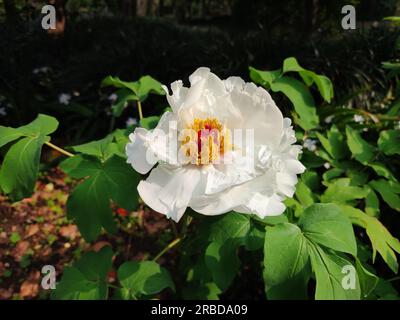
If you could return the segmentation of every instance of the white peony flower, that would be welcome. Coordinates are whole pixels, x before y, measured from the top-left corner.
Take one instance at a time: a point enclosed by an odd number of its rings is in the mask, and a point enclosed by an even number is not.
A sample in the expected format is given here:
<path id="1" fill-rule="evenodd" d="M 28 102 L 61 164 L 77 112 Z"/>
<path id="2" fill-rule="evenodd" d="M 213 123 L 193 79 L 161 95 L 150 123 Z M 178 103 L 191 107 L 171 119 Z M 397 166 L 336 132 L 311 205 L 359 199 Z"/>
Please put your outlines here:
<path id="1" fill-rule="evenodd" d="M 143 128 L 137 128 L 130 136 L 130 143 L 126 145 L 127 160 L 138 172 L 145 174 L 151 170 L 149 177 L 138 185 L 139 194 L 145 203 L 153 209 L 176 221 L 180 220 L 187 207 L 206 215 L 217 215 L 232 211 L 243 213 L 255 214 L 262 218 L 266 216 L 282 214 L 285 210 L 284 199 L 293 196 L 298 175 L 306 169 L 297 159 L 302 147 L 294 144 L 296 140 L 290 119 L 284 118 L 267 91 L 251 83 L 245 83 L 240 77 L 231 77 L 225 80 L 221 80 L 207 68 L 199 68 L 189 77 L 190 87 L 184 87 L 181 80 L 171 84 L 172 95 L 169 95 L 168 89 L 164 86 L 172 112 L 164 113 L 155 129 L 150 131 Z"/>

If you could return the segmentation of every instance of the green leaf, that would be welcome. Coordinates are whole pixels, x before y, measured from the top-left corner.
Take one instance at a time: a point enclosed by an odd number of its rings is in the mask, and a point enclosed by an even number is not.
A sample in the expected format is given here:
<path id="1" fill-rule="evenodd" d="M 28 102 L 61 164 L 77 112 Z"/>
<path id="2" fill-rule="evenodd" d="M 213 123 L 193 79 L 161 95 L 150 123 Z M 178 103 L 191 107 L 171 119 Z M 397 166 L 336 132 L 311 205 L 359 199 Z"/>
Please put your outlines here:
<path id="1" fill-rule="evenodd" d="M 348 169 L 346 173 L 347 173 L 347 177 L 350 178 L 350 185 L 353 186 L 362 186 L 364 189 L 365 187 L 365 186 L 368 182 L 369 178 L 369 174 L 365 172 L 361 169 L 363 167 L 360 167 L 356 168 Z"/>
<path id="2" fill-rule="evenodd" d="M 48 141 L 48 137 L 41 135 L 36 138 L 27 137 L 23 138 L 11 146 L 4 159 L 0 172 L 0 187 L 7 195 L 8 193 L 13 201 L 17 201 L 30 196 L 34 189 L 39 168 L 41 149 L 44 142 Z"/>
<path id="3" fill-rule="evenodd" d="M 376 252 L 379 252 L 385 261 L 392 270 L 393 272 L 397 273 L 398 269 L 398 265 L 396 256 L 393 250 L 400 254 L 400 242 L 396 238 L 392 237 L 388 230 L 387 230 L 377 219 L 374 224 L 372 221 L 368 221 L 366 230 L 367 234 L 370 239 L 373 246 L 373 262 L 376 256 Z"/>
<path id="4" fill-rule="evenodd" d="M 152 261 L 132 262 L 133 261 L 122 264 L 118 270 L 118 277 L 122 286 L 127 289 L 132 297 L 136 299 L 138 295 L 152 295 L 159 292 L 168 287 L 175 291 L 175 287 L 168 271 L 160 266 L 156 262 Z"/>
<path id="5" fill-rule="evenodd" d="M 109 135 L 101 140 L 97 140 L 93 141 L 83 144 L 75 146 L 72 147 L 74 151 L 88 155 L 91 155 L 99 158 L 103 161 L 107 160 L 109 157 L 113 155 L 113 151 L 115 150 L 112 144 L 113 136 Z"/>
<path id="6" fill-rule="evenodd" d="M 162 95 L 166 94 L 162 88 L 162 84 L 150 76 L 149 75 L 145 75 L 138 80 L 133 82 L 129 82 L 123 81 L 116 77 L 109 76 L 105 78 L 102 82 L 102 86 L 113 86 L 117 88 L 126 88 L 132 91 L 136 95 L 137 99 L 143 102 L 147 97 L 151 93 Z M 134 99 L 134 97 L 131 98 Z"/>
<path id="7" fill-rule="evenodd" d="M 129 289 L 123 288 L 117 288 L 119 289 L 115 289 L 112 299 L 115 300 L 131 300 L 132 298 L 131 294 L 130 293 Z"/>
<path id="8" fill-rule="evenodd" d="M 315 128 L 319 122 L 318 114 L 317 116 L 314 100 L 307 87 L 302 83 L 296 79 L 288 76 L 284 76 L 275 80 L 271 85 L 271 90 L 275 92 L 281 92 L 289 98 L 293 105 L 295 110 L 299 116 L 299 123 L 303 129 L 307 130 Z"/>
<path id="9" fill-rule="evenodd" d="M 341 178 L 334 180 L 327 183 L 327 188 L 324 193 L 321 197 L 321 202 L 328 203 L 332 202 L 339 203 L 345 203 L 356 199 L 360 199 L 365 198 L 368 194 L 368 190 L 363 188 L 350 185 L 351 181 L 350 178 Z"/>
<path id="10" fill-rule="evenodd" d="M 21 240 L 21 238 L 19 234 L 20 233 L 14 232 L 12 232 L 10 236 L 10 242 L 14 244 L 15 244 Z"/>
<path id="11" fill-rule="evenodd" d="M 348 150 L 344 142 L 344 138 L 340 131 L 339 131 L 335 125 L 333 125 L 328 132 L 327 137 L 327 138 L 318 132 L 316 133 L 320 141 L 324 148 L 329 154 L 332 158 L 339 160 L 344 158 L 348 155 Z"/>
<path id="12" fill-rule="evenodd" d="M 326 102 L 330 103 L 334 95 L 333 85 L 332 84 L 329 78 L 323 75 L 318 75 L 311 71 L 303 71 L 299 73 L 305 83 L 306 82 L 309 86 L 313 83 L 315 83 L 322 97 Z M 309 80 L 306 79 L 308 78 Z"/>
<path id="13" fill-rule="evenodd" d="M 342 282 L 347 274 L 343 273 L 344 267 L 353 266 L 350 261 L 343 257 L 323 249 L 317 245 L 310 244 L 309 249 L 309 253 L 311 260 L 312 267 L 314 271 L 316 279 L 316 287 L 315 300 L 356 300 L 360 299 L 361 293 L 357 272 L 354 272 L 355 280 L 355 288 L 344 289 Z"/>
<path id="14" fill-rule="evenodd" d="M 240 214 L 235 212 L 231 212 L 224 215 L 216 218 L 216 220 L 211 224 L 210 229 L 210 233 L 209 240 L 215 242 L 223 243 L 230 239 L 237 240 L 242 244 L 250 229 L 250 220 L 248 215 Z"/>
<path id="15" fill-rule="evenodd" d="M 165 95 L 165 91 L 162 88 L 162 84 L 158 81 L 148 75 L 141 77 L 138 82 L 139 82 L 137 95 L 142 102 L 146 99 L 149 94 L 152 93 L 159 95 Z"/>
<path id="16" fill-rule="evenodd" d="M 54 117 L 48 116 L 43 114 L 39 114 L 37 118 L 33 121 L 27 125 L 17 128 L 17 130 L 21 132 L 24 135 L 29 136 L 48 135 L 54 132 L 57 128 L 59 123 L 58 122 Z"/>
<path id="17" fill-rule="evenodd" d="M 396 177 L 393 174 L 385 165 L 381 163 L 376 162 L 374 163 L 369 163 L 368 166 L 372 168 L 378 175 L 384 177 L 393 181 L 397 181 Z"/>
<path id="18" fill-rule="evenodd" d="M 158 116 L 149 116 L 151 117 L 147 117 L 140 120 L 140 123 L 141 127 L 142 127 L 149 130 L 154 129 L 157 125 L 160 119 L 160 117 Z"/>
<path id="19" fill-rule="evenodd" d="M 314 153 L 306 149 L 303 149 L 303 151 L 301 155 L 300 156 L 300 161 L 309 169 L 313 168 L 317 168 L 323 166 L 326 161 L 322 158 L 318 156 Z"/>
<path id="20" fill-rule="evenodd" d="M 100 170 L 101 170 L 102 166 L 101 162 L 94 158 L 86 157 L 82 155 L 76 155 L 66 159 L 60 163 L 60 168 L 68 175 L 73 178 L 80 179 L 86 177 L 91 176 L 95 174 Z"/>
<path id="21" fill-rule="evenodd" d="M 122 113 L 123 111 L 126 107 L 128 103 L 128 101 L 137 101 L 138 99 L 137 95 L 132 93 L 132 91 L 128 89 L 124 88 L 119 90 L 116 93 L 117 97 L 118 97 L 115 103 L 111 106 L 113 115 L 118 118 Z"/>
<path id="22" fill-rule="evenodd" d="M 101 84 L 102 87 L 111 86 L 118 88 L 126 88 L 130 90 L 136 94 L 138 90 L 138 86 L 137 82 L 129 82 L 121 80 L 119 77 L 107 76 L 108 77 L 104 78 Z"/>
<path id="23" fill-rule="evenodd" d="M 22 132 L 19 132 L 18 129 L 9 127 L 0 126 L 0 147 L 1 147 L 12 141 L 13 141 L 19 138 L 23 135 Z"/>
<path id="24" fill-rule="evenodd" d="M 379 208 L 379 200 L 376 194 L 373 189 L 368 186 L 365 186 L 366 190 L 368 190 L 368 194 L 366 198 L 365 207 L 365 211 L 368 215 L 376 217 L 379 216 L 380 211 Z"/>
<path id="25" fill-rule="evenodd" d="M 288 208 L 288 212 L 290 212 L 290 210 L 293 210 L 294 212 L 294 216 L 297 218 L 301 216 L 304 211 L 304 207 L 294 198 L 286 198 L 284 201 L 285 206 Z"/>
<path id="26" fill-rule="evenodd" d="M 268 299 L 307 299 L 307 284 L 310 276 L 309 259 L 307 245 L 307 241 L 304 237 L 301 231 L 296 225 L 288 223 L 284 223 L 271 227 L 267 227 L 266 232 L 264 248 L 264 279 L 266 292 Z"/>
<path id="27" fill-rule="evenodd" d="M 333 86 L 329 78 L 325 76 L 316 74 L 312 71 L 307 70 L 300 66 L 295 57 L 291 57 L 284 60 L 283 67 L 283 73 L 290 72 L 298 72 L 307 86 L 311 86 L 314 82 L 315 83 L 323 99 L 329 103 L 333 97 Z"/>
<path id="28" fill-rule="evenodd" d="M 101 163 L 95 159 L 86 159 L 76 156 L 81 158 L 68 160 L 67 165 L 63 166 L 64 170 L 67 166 L 67 173 L 75 178 L 81 178 L 88 177 L 85 181 L 78 185 L 69 198 L 67 204 L 67 213 L 70 218 L 75 218 L 81 233 L 87 241 L 94 240 L 100 233 L 102 226 L 110 233 L 116 232 L 116 228 L 110 206 L 110 199 L 122 207 L 128 210 L 132 210 L 137 207 L 138 203 L 137 185 L 140 179 L 139 175 L 120 157 L 114 156 L 103 163 Z"/>
<path id="29" fill-rule="evenodd" d="M 387 155 L 389 155 L 400 154 L 400 131 L 398 130 L 387 130 L 381 132 L 378 141 L 378 145 L 379 149 L 385 153 Z"/>
<path id="30" fill-rule="evenodd" d="M 8 193 L 13 201 L 17 201 L 30 196 L 33 191 L 38 173 L 40 157 L 42 145 L 50 140 L 47 135 L 57 130 L 58 122 L 55 118 L 41 114 L 39 114 L 37 118 L 29 124 L 17 128 L 13 128 L 0 126 L 0 147 L 19 138 L 24 137 L 12 145 L 9 149 L 4 158 L 3 164 L 0 171 L 0 187 L 7 195 Z"/>
<path id="31" fill-rule="evenodd" d="M 331 181 L 331 180 L 341 176 L 344 172 L 344 170 L 337 168 L 333 168 L 325 172 L 324 173 L 322 176 L 324 181 L 327 182 Z"/>
<path id="32" fill-rule="evenodd" d="M 282 215 L 274 216 L 266 216 L 266 217 L 262 219 L 256 216 L 252 217 L 255 219 L 263 221 L 266 224 L 272 225 L 276 225 L 282 223 L 289 222 L 287 216 L 283 214 Z"/>
<path id="33" fill-rule="evenodd" d="M 184 299 L 201 300 L 219 300 L 219 296 L 222 292 L 214 282 L 202 282 L 200 283 L 190 283 L 185 287 L 183 289 L 182 295 Z"/>
<path id="34" fill-rule="evenodd" d="M 283 73 L 290 72 L 299 72 L 307 70 L 300 66 L 296 58 L 292 57 L 288 57 L 290 58 L 286 58 L 283 63 Z"/>
<path id="35" fill-rule="evenodd" d="M 375 155 L 375 148 L 363 139 L 361 137 L 360 133 L 354 129 L 349 126 L 346 126 L 347 143 L 350 150 L 354 158 L 360 162 L 364 164 L 368 163 Z"/>
<path id="36" fill-rule="evenodd" d="M 125 147 L 129 140 L 128 138 L 122 130 L 117 130 L 102 139 L 93 141 L 83 144 L 72 147 L 74 151 L 87 155 L 89 155 L 97 157 L 103 162 L 115 155 L 117 155 L 123 158 L 126 158 Z"/>
<path id="37" fill-rule="evenodd" d="M 400 22 L 400 17 L 398 16 L 388 16 L 390 17 L 386 17 L 382 20 L 384 20 L 396 23 L 397 24 L 399 24 Z"/>
<path id="38" fill-rule="evenodd" d="M 397 100 L 394 100 L 389 109 L 386 115 L 391 116 L 397 116 L 399 114 L 400 110 L 400 99 L 395 99 Z"/>
<path id="39" fill-rule="evenodd" d="M 376 256 L 376 252 L 379 252 L 382 257 L 387 264 L 394 273 L 397 273 L 398 269 L 398 264 L 395 252 L 400 253 L 400 243 L 398 239 L 394 238 L 386 228 L 382 224 L 379 220 L 374 217 L 369 216 L 360 210 L 356 208 L 349 206 L 341 206 L 341 209 L 344 214 L 349 217 L 352 222 L 366 229 L 367 234 L 371 242 L 373 250 L 373 261 L 375 261 Z"/>
<path id="40" fill-rule="evenodd" d="M 268 90 L 273 82 L 280 77 L 282 73 L 280 69 L 273 71 L 264 71 L 258 70 L 252 67 L 249 67 L 250 75 L 251 80 L 256 83 L 261 85 L 267 89 Z"/>
<path id="41" fill-rule="evenodd" d="M 107 298 L 108 288 L 106 280 L 107 274 L 111 269 L 112 265 L 112 259 L 113 253 L 110 247 L 108 246 L 102 248 L 99 252 L 88 252 L 71 267 L 65 267 L 62 279 L 57 285 L 52 297 L 53 299 L 62 300 L 94 300 L 105 299 Z"/>
<path id="42" fill-rule="evenodd" d="M 359 278 L 362 296 L 364 298 L 368 297 L 378 284 L 379 278 L 375 275 L 366 269 L 362 264 L 360 260 L 356 258 L 356 270 Z"/>
<path id="43" fill-rule="evenodd" d="M 108 180 L 100 173 L 86 180 L 75 189 L 68 200 L 67 206 L 68 218 L 75 218 L 80 231 L 87 241 L 94 241 L 101 231 L 101 227 L 104 227 L 109 233 L 115 233 L 117 229 L 113 220 L 112 212 L 110 206 L 108 187 Z"/>
<path id="44" fill-rule="evenodd" d="M 351 254 L 356 257 L 357 253 L 357 247 L 353 229 L 350 220 L 342 214 L 340 208 L 333 204 L 314 204 L 305 210 L 299 221 L 299 227 L 303 230 L 305 237 L 314 242 L 334 250 Z"/>
<path id="45" fill-rule="evenodd" d="M 247 250 L 252 251 L 258 250 L 263 248 L 264 245 L 265 231 L 254 224 L 252 224 L 252 226 L 250 230 L 245 239 L 245 246 Z"/>
<path id="46" fill-rule="evenodd" d="M 211 241 L 206 250 L 205 255 L 205 262 L 207 267 L 211 272 L 213 281 L 216 283 L 220 290 L 224 291 L 230 284 L 234 278 L 239 268 L 240 262 L 237 256 L 237 250 L 240 245 L 245 245 L 247 241 L 247 237 L 250 231 L 251 224 L 249 216 L 240 214 L 235 212 L 231 212 L 222 216 L 215 217 L 210 223 L 209 228 L 209 241 Z"/>
<path id="47" fill-rule="evenodd" d="M 350 220 L 341 214 L 341 208 L 333 204 L 314 204 L 306 209 L 300 218 L 298 227 L 288 223 L 282 224 L 267 228 L 264 251 L 264 275 L 267 295 L 270 299 L 287 297 L 292 298 L 307 297 L 307 285 L 309 277 L 309 260 L 315 274 L 317 285 L 315 299 L 360 299 L 360 286 L 357 278 L 355 284 L 355 289 L 345 290 L 341 282 L 345 278 L 344 267 L 352 266 L 351 262 L 343 255 L 336 251 L 357 255 L 356 241 Z"/>
<path id="48" fill-rule="evenodd" d="M 301 179 L 306 185 L 310 190 L 314 191 L 318 190 L 321 180 L 320 182 L 320 177 L 318 173 L 314 171 L 308 170 L 301 175 Z"/>
<path id="49" fill-rule="evenodd" d="M 374 180 L 369 182 L 369 183 L 381 196 L 386 203 L 393 209 L 400 211 L 400 184 L 392 181 L 389 181 L 381 179 L 379 180 Z"/>
<path id="50" fill-rule="evenodd" d="M 210 271 L 212 275 L 213 281 L 217 284 L 218 288 L 222 291 L 226 290 L 232 282 L 238 271 L 240 263 L 239 259 L 237 255 L 237 246 L 231 241 L 226 241 L 225 243 L 215 242 L 210 243 L 206 250 L 205 255 L 205 262 L 207 267 Z"/>
<path id="51" fill-rule="evenodd" d="M 299 180 L 296 186 L 296 191 L 295 193 L 296 197 L 299 201 L 304 207 L 307 207 L 314 203 L 314 197 L 312 192 L 305 183 L 301 180 Z"/>
<path id="52" fill-rule="evenodd" d="M 384 279 L 380 278 L 379 277 L 378 282 L 378 283 L 371 295 L 371 297 L 380 300 L 399 300 L 400 298 L 399 294 L 395 288 L 394 287 L 392 283 Z"/>

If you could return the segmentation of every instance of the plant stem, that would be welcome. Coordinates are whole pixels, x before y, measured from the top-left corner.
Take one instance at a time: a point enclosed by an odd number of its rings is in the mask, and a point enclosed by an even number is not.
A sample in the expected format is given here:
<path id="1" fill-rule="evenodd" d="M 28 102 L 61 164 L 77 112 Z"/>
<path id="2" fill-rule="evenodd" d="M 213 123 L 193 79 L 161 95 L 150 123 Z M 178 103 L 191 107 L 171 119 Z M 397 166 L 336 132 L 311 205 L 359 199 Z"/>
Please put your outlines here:
<path id="1" fill-rule="evenodd" d="M 108 286 L 115 289 L 120 289 L 123 288 L 109 283 L 107 283 Z"/>
<path id="2" fill-rule="evenodd" d="M 49 142 L 45 142 L 46 145 L 55 150 L 69 157 L 73 157 L 75 155 L 71 153 L 53 144 Z"/>
<path id="3" fill-rule="evenodd" d="M 392 278 L 387 281 L 391 282 L 400 280 L 400 276 L 398 276 L 393 278 Z"/>
<path id="4" fill-rule="evenodd" d="M 193 219 L 192 216 L 188 215 L 185 215 L 185 218 L 183 226 L 181 230 L 181 234 L 186 235 L 187 230 Z"/>
<path id="5" fill-rule="evenodd" d="M 144 119 L 143 118 L 143 116 L 141 103 L 138 99 L 137 103 L 139 115 L 140 120 Z"/>
<path id="6" fill-rule="evenodd" d="M 398 116 L 392 116 L 384 114 L 374 114 L 369 112 L 365 110 L 359 109 L 355 109 L 357 112 L 362 114 L 372 119 L 374 123 L 378 123 L 381 121 L 379 120 L 395 121 L 399 121 L 400 119 L 400 117 Z"/>
<path id="7" fill-rule="evenodd" d="M 172 220 L 170 220 L 171 224 L 171 227 L 175 237 L 178 238 L 179 236 L 177 228 L 175 222 Z"/>
<path id="8" fill-rule="evenodd" d="M 182 238 L 177 238 L 174 240 L 165 247 L 153 260 L 154 261 L 156 261 L 163 255 L 168 251 L 178 244 L 180 241 L 181 243 Z"/>

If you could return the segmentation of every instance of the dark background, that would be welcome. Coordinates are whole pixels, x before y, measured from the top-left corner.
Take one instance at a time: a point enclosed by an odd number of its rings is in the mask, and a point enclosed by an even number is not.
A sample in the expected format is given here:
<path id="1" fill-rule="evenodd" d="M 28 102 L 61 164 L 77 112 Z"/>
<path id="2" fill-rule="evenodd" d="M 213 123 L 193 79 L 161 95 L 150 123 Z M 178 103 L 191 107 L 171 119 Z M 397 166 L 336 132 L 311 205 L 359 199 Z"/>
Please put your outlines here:
<path id="1" fill-rule="evenodd" d="M 0 118 L 0 124 L 20 125 L 30 121 L 40 112 L 56 116 L 61 122 L 58 139 L 62 138 L 65 144 L 86 141 L 104 136 L 113 126 L 124 127 L 128 117 L 137 117 L 129 107 L 114 123 L 109 111 L 111 103 L 108 98 L 113 89 L 100 89 L 100 82 L 107 75 L 118 76 L 127 81 L 137 80 L 141 75 L 148 74 L 166 84 L 178 79 L 186 79 L 198 66 L 208 66 L 221 77 L 237 75 L 249 81 L 248 66 L 269 70 L 279 68 L 286 57 L 295 56 L 303 66 L 330 77 L 334 83 L 336 104 L 357 103 L 362 109 L 385 95 L 388 85 L 381 63 L 395 57 L 395 43 L 398 33 L 391 25 L 383 21 L 384 17 L 394 15 L 400 11 L 400 2 L 393 0 L 344 1 L 332 0 L 196 0 L 50 0 L 57 8 L 57 29 L 49 33 L 41 28 L 41 8 L 47 1 L 5 0 L 0 5 L 0 104 L 4 111 Z M 357 14 L 357 30 L 343 30 L 341 26 L 341 7 L 346 4 L 354 4 Z M 155 96 L 144 103 L 144 116 L 158 114 L 165 106 L 165 99 Z M 60 94 L 67 94 L 71 97 L 68 106 L 59 102 Z"/>

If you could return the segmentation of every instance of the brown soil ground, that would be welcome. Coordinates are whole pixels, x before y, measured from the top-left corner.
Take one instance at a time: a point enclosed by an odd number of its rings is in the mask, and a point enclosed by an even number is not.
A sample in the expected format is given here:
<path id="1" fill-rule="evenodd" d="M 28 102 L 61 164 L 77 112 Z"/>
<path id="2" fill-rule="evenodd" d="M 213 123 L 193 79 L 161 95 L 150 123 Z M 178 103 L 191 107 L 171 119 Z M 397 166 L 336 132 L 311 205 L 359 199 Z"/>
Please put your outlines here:
<path id="1" fill-rule="evenodd" d="M 76 225 L 66 217 L 66 201 L 75 184 L 59 169 L 53 169 L 38 179 L 36 190 L 32 197 L 13 204 L 5 197 L 0 195 L 0 299 L 29 299 L 48 298 L 50 292 L 40 288 L 42 266 L 50 264 L 56 268 L 58 281 L 60 280 L 62 271 L 65 265 L 71 263 L 85 252 L 89 250 L 98 250 L 105 245 L 111 245 L 116 255 L 116 263 L 131 260 L 139 260 L 156 255 L 164 246 L 174 238 L 174 231 L 171 224 L 163 215 L 142 208 L 135 212 L 127 212 L 122 209 L 114 208 L 115 218 L 120 228 L 116 235 L 102 235 L 95 243 L 86 243 L 81 236 Z M 159 262 L 173 263 L 173 252 L 169 252 L 166 256 L 162 257 Z M 115 271 L 109 273 L 109 282 L 115 281 Z"/>

